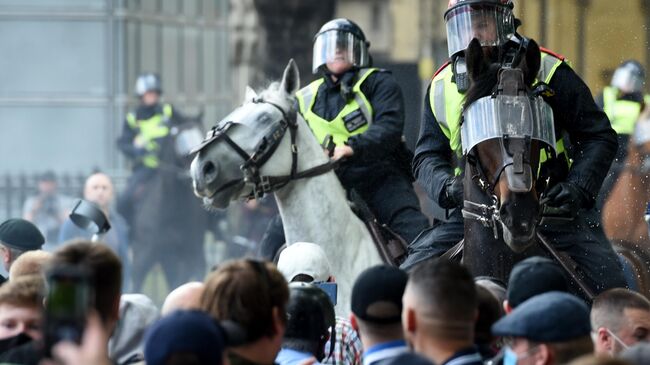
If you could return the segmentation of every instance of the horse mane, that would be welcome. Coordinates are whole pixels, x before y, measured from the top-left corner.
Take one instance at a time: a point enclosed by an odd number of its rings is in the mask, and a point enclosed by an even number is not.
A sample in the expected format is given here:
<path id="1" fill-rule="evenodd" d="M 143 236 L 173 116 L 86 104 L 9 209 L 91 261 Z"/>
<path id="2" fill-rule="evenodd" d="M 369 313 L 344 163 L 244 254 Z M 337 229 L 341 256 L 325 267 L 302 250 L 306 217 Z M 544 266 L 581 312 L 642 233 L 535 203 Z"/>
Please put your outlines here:
<path id="1" fill-rule="evenodd" d="M 280 107 L 287 112 L 292 111 L 296 106 L 295 97 L 287 93 L 283 90 L 280 82 L 274 80 L 267 88 L 263 90 L 258 94 L 260 99 L 272 102 Z"/>

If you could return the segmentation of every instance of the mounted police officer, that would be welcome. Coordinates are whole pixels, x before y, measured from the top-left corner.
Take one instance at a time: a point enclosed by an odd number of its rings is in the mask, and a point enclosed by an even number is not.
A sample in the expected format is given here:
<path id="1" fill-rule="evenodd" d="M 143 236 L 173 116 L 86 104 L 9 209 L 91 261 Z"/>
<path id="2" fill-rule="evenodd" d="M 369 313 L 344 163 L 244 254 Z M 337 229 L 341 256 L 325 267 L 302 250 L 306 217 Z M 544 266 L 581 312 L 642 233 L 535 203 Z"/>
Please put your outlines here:
<path id="1" fill-rule="evenodd" d="M 183 119 L 170 104 L 160 102 L 162 92 L 161 81 L 158 75 L 151 73 L 143 73 L 136 79 L 135 91 L 139 98 L 140 103 L 135 111 L 128 113 L 124 122 L 121 135 L 117 141 L 118 148 L 133 162 L 133 169 L 125 190 L 117 202 L 118 210 L 131 225 L 134 218 L 133 206 L 135 202 L 139 199 L 148 181 L 155 173 L 160 165 L 159 152 L 161 145 L 160 141 L 170 134 L 170 126 L 179 122 Z"/>
<path id="2" fill-rule="evenodd" d="M 537 78 L 548 85 L 554 94 L 545 99 L 554 111 L 555 129 L 558 133 L 557 156 L 544 162 L 544 167 L 550 175 L 550 184 L 541 201 L 556 214 L 574 219 L 542 222 L 538 228 L 555 247 L 566 252 L 577 262 L 586 282 L 597 292 L 613 287 L 625 285 L 620 264 L 612 248 L 598 223 L 599 219 L 593 205 L 603 180 L 616 151 L 616 136 L 605 114 L 598 109 L 588 88 L 561 56 L 542 48 L 540 70 Z M 477 38 L 488 56 L 503 62 L 503 57 L 526 40 L 515 31 L 519 21 L 513 17 L 513 0 L 450 0 L 445 15 L 450 60 L 437 71 L 426 93 L 423 117 L 413 163 L 414 173 L 433 201 L 448 211 L 451 217 L 448 222 L 436 222 L 432 228 L 418 237 L 409 248 L 409 256 L 402 267 L 408 269 L 418 262 L 430 257 L 439 256 L 463 238 L 463 220 L 460 208 L 463 204 L 462 172 L 456 157 L 461 140 L 451 137 L 458 135 L 463 95 L 469 86 L 464 51 L 472 39 Z M 567 134 L 573 146 L 573 154 L 569 157 L 560 135 Z"/>
<path id="3" fill-rule="evenodd" d="M 320 143 L 325 142 L 330 135 L 335 146 L 332 156 L 334 160 L 345 158 L 336 173 L 346 190 L 354 189 L 369 207 L 380 223 L 384 223 L 408 242 L 429 226 L 428 218 L 421 212 L 418 199 L 412 186 L 411 172 L 403 167 L 409 165 L 409 154 L 402 140 L 404 121 L 404 105 L 401 89 L 388 71 L 372 67 L 372 60 L 368 51 L 369 43 L 360 27 L 348 19 L 335 19 L 324 24 L 314 38 L 312 70 L 314 74 L 320 73 L 321 77 L 296 93 L 299 110 Z M 285 242 L 277 221 L 265 238 L 262 246 L 275 241 Z"/>
<path id="4" fill-rule="evenodd" d="M 602 93 L 596 97 L 596 102 L 604 111 L 610 119 L 612 127 L 617 133 L 619 146 L 616 157 L 604 182 L 598 201 L 598 206 L 602 207 L 618 176 L 623 167 L 627 154 L 628 142 L 635 129 L 636 123 L 642 111 L 650 102 L 650 96 L 644 93 L 646 77 L 644 68 L 640 63 L 634 60 L 626 60 L 614 72 L 610 85 L 604 88 Z"/>
<path id="5" fill-rule="evenodd" d="M 334 306 L 329 297 L 323 290 L 312 284 L 301 282 L 289 283 L 289 301 L 287 305 L 287 321 L 281 350 L 276 359 L 277 365 L 293 365 L 301 363 L 310 358 L 314 357 L 321 362 L 325 356 L 325 346 L 331 338 L 331 343 L 335 343 L 335 315 Z M 327 352 L 331 353 L 331 348 Z"/>

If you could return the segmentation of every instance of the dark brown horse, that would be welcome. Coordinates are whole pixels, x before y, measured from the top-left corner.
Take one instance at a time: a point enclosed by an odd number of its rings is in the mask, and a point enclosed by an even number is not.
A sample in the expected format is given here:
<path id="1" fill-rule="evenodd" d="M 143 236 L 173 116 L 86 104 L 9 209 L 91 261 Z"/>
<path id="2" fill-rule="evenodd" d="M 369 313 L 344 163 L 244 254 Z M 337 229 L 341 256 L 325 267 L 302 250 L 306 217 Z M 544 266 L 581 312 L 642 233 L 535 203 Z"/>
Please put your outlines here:
<path id="1" fill-rule="evenodd" d="M 536 243 L 536 230 L 540 217 L 540 193 L 544 190 L 546 181 L 545 176 L 539 176 L 540 166 L 540 155 L 553 156 L 555 143 L 552 114 L 541 98 L 532 93 L 531 86 L 536 78 L 540 65 L 540 49 L 532 39 L 511 60 L 510 64 L 505 66 L 500 62 L 493 62 L 490 55 L 485 53 L 478 41 L 473 40 L 466 51 L 466 60 L 472 87 L 466 92 L 461 131 L 465 163 L 464 178 L 465 200 L 463 214 L 465 219 L 463 260 L 475 276 L 487 275 L 506 280 L 514 263 L 528 256 L 542 253 Z"/>

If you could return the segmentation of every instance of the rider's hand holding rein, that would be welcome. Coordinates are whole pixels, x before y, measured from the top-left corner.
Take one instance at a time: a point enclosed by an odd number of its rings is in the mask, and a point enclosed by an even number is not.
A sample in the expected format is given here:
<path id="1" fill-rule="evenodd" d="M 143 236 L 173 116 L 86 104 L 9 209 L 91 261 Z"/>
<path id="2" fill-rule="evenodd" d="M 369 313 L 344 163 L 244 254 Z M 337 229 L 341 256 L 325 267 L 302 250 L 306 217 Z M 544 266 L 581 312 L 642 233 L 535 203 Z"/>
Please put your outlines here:
<path id="1" fill-rule="evenodd" d="M 349 157 L 353 156 L 354 152 L 353 150 L 350 146 L 346 145 L 342 145 L 334 148 L 333 154 L 332 156 L 332 160 L 338 160 L 345 157 Z"/>
<path id="2" fill-rule="evenodd" d="M 575 217 L 580 209 L 593 205 L 593 201 L 585 191 L 577 185 L 570 182 L 560 182 L 547 191 L 541 201 L 541 203 L 557 209 L 561 213 L 565 214 L 571 218 Z"/>

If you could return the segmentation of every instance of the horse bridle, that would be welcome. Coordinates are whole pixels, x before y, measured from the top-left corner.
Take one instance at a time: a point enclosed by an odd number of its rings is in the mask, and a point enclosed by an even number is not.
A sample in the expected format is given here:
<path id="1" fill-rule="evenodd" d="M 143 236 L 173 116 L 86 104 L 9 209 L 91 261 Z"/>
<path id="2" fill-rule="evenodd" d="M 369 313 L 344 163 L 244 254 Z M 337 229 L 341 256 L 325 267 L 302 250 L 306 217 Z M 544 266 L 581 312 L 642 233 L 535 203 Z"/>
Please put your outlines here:
<path id="1" fill-rule="evenodd" d="M 260 198 L 285 186 L 291 181 L 321 175 L 335 169 L 338 165 L 338 161 L 329 161 L 303 171 L 298 172 L 298 149 L 296 142 L 298 124 L 296 111 L 292 109 L 289 115 L 277 104 L 260 98 L 256 98 L 251 101 L 256 104 L 261 103 L 271 105 L 281 113 L 282 117 L 261 140 L 256 146 L 252 155 L 247 152 L 228 136 L 227 132 L 233 126 L 240 123 L 229 121 L 213 126 L 200 146 L 192 152 L 195 153 L 217 140 L 222 139 L 245 161 L 239 166 L 244 177 L 230 180 L 217 189 L 211 196 L 215 196 L 218 193 L 238 184 L 252 185 L 252 192 L 245 198 L 250 199 Z M 292 158 L 291 170 L 289 175 L 267 176 L 261 174 L 261 169 L 273 154 L 288 130 L 290 135 L 290 147 Z"/>

